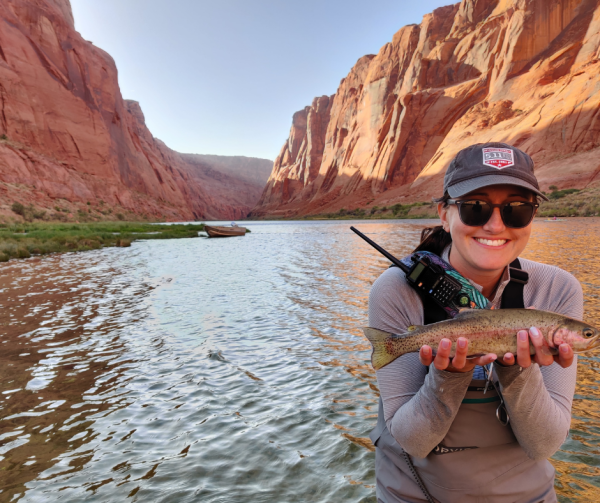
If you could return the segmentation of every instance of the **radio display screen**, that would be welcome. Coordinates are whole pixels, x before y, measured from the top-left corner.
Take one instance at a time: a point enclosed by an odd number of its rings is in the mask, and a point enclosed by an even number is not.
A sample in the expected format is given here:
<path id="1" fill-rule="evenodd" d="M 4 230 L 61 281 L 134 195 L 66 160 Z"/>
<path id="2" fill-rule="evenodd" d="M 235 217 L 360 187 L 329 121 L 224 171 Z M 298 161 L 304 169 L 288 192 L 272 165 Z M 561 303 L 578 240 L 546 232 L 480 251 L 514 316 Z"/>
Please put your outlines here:
<path id="1" fill-rule="evenodd" d="M 409 281 L 416 282 L 426 266 L 422 263 L 419 263 L 412 272 L 409 277 Z"/>

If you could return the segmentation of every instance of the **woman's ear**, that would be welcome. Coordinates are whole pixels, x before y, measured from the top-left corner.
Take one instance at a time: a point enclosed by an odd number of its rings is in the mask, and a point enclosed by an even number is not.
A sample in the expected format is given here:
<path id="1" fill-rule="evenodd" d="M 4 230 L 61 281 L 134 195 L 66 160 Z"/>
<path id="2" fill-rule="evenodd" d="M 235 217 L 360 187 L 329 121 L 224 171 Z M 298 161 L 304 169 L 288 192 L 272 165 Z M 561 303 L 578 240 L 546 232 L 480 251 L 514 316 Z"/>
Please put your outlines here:
<path id="1" fill-rule="evenodd" d="M 438 202 L 438 212 L 440 219 L 442 223 L 442 226 L 446 232 L 449 232 L 450 230 L 449 224 L 447 216 L 449 207 L 448 205 L 443 203 L 444 202 L 440 202 L 439 204 Z"/>

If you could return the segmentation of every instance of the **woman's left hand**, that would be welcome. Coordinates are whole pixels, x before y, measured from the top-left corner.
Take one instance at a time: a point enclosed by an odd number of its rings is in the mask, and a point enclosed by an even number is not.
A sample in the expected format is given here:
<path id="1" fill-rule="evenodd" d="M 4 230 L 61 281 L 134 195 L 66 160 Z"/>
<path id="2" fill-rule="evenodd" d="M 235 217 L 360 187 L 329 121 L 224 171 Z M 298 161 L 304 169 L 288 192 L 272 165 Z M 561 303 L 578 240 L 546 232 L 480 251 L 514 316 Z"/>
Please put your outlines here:
<path id="1" fill-rule="evenodd" d="M 517 335 L 517 354 L 516 361 L 521 367 L 526 368 L 532 364 L 532 358 L 530 354 L 530 340 L 535 349 L 535 353 L 533 360 L 541 366 L 548 366 L 555 362 L 565 369 L 573 363 L 574 358 L 574 354 L 571 347 L 567 344 L 561 344 L 558 349 L 558 355 L 552 355 L 549 350 L 547 343 L 541 333 L 535 326 L 528 330 L 520 330 Z M 515 356 L 511 353 L 506 353 L 503 358 L 499 358 L 498 361 L 501 365 L 510 366 L 515 365 Z"/>

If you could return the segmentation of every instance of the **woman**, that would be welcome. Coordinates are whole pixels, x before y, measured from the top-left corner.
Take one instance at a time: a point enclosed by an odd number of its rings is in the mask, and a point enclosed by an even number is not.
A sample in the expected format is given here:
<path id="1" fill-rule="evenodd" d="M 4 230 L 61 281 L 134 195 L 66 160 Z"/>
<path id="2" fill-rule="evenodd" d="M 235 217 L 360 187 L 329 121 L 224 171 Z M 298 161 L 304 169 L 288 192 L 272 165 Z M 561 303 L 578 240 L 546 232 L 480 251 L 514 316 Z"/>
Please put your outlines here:
<path id="1" fill-rule="evenodd" d="M 558 356 L 551 356 L 537 327 L 518 332 L 518 354 L 506 354 L 501 360 L 494 353 L 468 360 L 468 339 L 460 338 L 455 358 L 450 359 L 450 341 L 444 338 L 436 349 L 423 345 L 419 354 L 405 354 L 377 372 L 381 398 L 378 426 L 371 436 L 376 448 L 377 498 L 384 503 L 433 501 L 446 502 L 552 503 L 557 501 L 554 489 L 554 469 L 546 459 L 557 451 L 568 435 L 576 377 L 576 361 L 570 346 L 560 345 Z M 545 198 L 533 173 L 533 162 L 527 154 L 506 144 L 490 143 L 474 145 L 460 152 L 448 168 L 444 182 L 444 197 L 439 200 L 438 211 L 443 226 L 426 230 L 418 250 L 427 250 L 438 254 L 469 280 L 498 308 L 511 277 L 509 266 L 527 246 L 538 198 Z M 417 292 L 408 285 L 400 268 L 391 268 L 382 274 L 372 288 L 369 303 L 370 327 L 397 333 L 405 332 L 409 325 L 424 325 L 423 303 Z M 584 302 L 581 287 L 573 276 L 556 267 L 519 259 L 521 269 L 529 274 L 529 280 L 522 290 L 522 305 L 582 319 Z M 497 384 L 484 394 L 484 369 L 493 363 L 492 377 Z M 500 393 L 510 421 L 496 414 L 500 400 Z M 530 357 L 529 340 L 536 349 L 535 357 Z"/>

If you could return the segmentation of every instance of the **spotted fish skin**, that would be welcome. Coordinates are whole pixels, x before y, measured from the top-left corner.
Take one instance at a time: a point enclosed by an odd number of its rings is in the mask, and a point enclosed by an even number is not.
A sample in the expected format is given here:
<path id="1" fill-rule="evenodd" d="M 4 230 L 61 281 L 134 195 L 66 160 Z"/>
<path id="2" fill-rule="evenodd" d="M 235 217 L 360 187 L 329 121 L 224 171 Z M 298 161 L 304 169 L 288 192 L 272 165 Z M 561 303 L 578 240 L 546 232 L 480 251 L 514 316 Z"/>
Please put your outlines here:
<path id="1" fill-rule="evenodd" d="M 556 355 L 558 346 L 563 343 L 569 344 L 576 353 L 594 349 L 600 345 L 600 331 L 586 323 L 554 313 L 529 309 L 507 309 L 499 310 L 478 309 L 461 311 L 456 318 L 425 326 L 412 326 L 403 334 L 394 334 L 371 328 L 364 328 L 363 331 L 373 346 L 372 361 L 373 367 L 377 370 L 390 363 L 403 354 L 418 352 L 424 344 L 436 349 L 443 338 L 452 340 L 451 357 L 455 356 L 457 339 L 465 336 L 469 341 L 469 356 L 474 356 L 493 353 L 501 358 L 507 353 L 517 354 L 517 332 L 535 327 L 540 330 L 551 353 Z M 534 346 L 530 343 L 530 353 L 535 354 Z"/>

